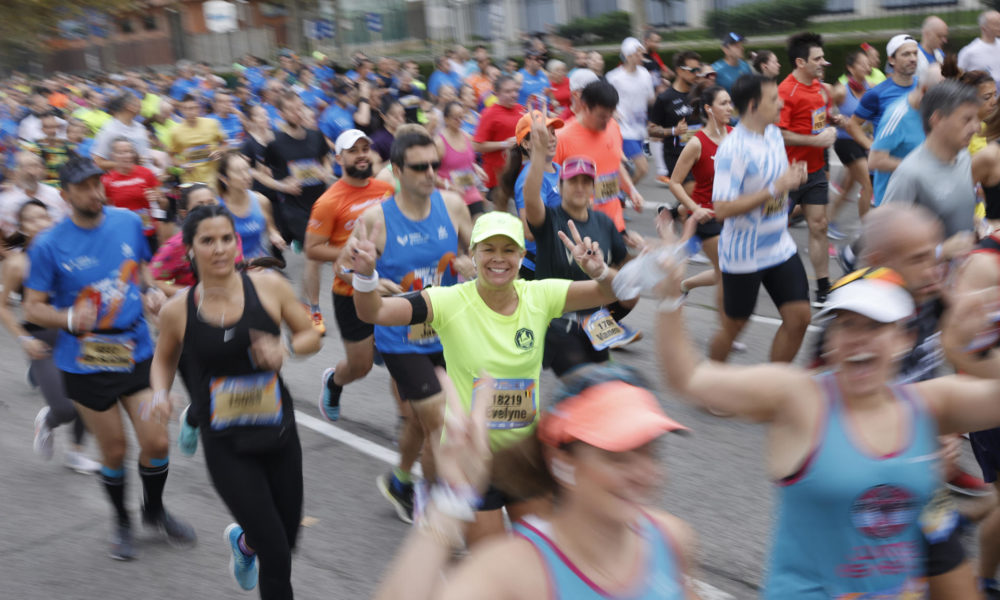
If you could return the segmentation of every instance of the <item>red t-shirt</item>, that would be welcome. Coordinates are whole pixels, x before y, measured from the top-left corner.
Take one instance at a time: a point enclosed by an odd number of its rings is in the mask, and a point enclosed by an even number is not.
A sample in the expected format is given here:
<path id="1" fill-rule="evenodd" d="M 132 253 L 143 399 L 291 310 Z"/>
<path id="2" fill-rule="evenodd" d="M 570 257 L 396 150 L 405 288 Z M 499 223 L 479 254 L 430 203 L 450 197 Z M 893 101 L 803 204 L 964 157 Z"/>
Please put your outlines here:
<path id="1" fill-rule="evenodd" d="M 101 178 L 109 204 L 135 212 L 142 218 L 144 231 L 147 236 L 155 235 L 155 228 L 150 210 L 150 204 L 145 195 L 145 190 L 159 188 L 159 182 L 156 176 L 148 169 L 142 166 L 135 165 L 129 173 L 123 174 L 113 169 L 106 172 Z"/>
<path id="2" fill-rule="evenodd" d="M 514 137 L 517 123 L 526 110 L 521 105 L 517 104 L 509 108 L 494 104 L 484 110 L 481 114 L 480 122 L 473 138 L 475 142 L 498 142 Z M 503 150 L 482 154 L 482 165 L 487 175 L 486 188 L 494 188 L 497 184 L 498 176 L 504 165 L 507 157 L 507 152 Z"/>
<path id="3" fill-rule="evenodd" d="M 570 109 L 571 103 L 571 92 L 569 86 L 569 77 L 564 77 L 561 83 L 551 85 L 552 96 L 555 101 L 559 103 L 561 111 Z"/>
<path id="4" fill-rule="evenodd" d="M 780 115 L 779 128 L 795 133 L 806 135 L 817 135 L 827 127 L 827 98 L 822 84 L 818 79 L 814 79 L 809 86 L 803 85 L 791 73 L 778 87 L 779 95 L 784 104 Z M 789 162 L 797 160 L 806 162 L 808 172 L 812 173 L 824 168 L 824 147 L 796 146 L 786 144 L 786 151 Z"/>

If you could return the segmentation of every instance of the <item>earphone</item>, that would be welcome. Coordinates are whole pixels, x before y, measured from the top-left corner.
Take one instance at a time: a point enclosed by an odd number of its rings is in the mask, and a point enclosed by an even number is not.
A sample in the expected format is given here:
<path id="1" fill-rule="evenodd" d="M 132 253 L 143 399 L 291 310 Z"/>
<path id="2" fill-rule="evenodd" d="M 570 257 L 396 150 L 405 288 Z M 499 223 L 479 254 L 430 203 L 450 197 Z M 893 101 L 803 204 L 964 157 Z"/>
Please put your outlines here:
<path id="1" fill-rule="evenodd" d="M 564 484 L 570 486 L 575 485 L 575 475 L 574 477 L 575 468 L 558 458 L 552 458 L 550 465 L 551 471 L 554 478 Z"/>

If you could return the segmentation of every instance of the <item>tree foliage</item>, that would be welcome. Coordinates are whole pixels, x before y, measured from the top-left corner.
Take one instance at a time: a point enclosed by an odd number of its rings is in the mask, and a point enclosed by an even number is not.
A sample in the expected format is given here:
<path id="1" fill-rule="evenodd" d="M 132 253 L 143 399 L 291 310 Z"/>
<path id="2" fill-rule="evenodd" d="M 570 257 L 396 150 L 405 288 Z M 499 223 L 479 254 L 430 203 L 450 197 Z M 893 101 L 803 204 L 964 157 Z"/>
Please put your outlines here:
<path id="1" fill-rule="evenodd" d="M 827 0 L 763 0 L 720 10 L 711 10 L 706 17 L 706 23 L 716 36 L 721 36 L 730 31 L 748 35 L 779 31 L 786 31 L 806 27 L 809 18 L 823 13 Z"/>
<path id="2" fill-rule="evenodd" d="M 598 15 L 594 17 L 578 18 L 558 27 L 557 31 L 559 35 L 575 42 L 620 41 L 631 34 L 631 27 L 628 13 L 624 11 L 617 11 Z"/>
<path id="3" fill-rule="evenodd" d="M 18 47 L 28 49 L 39 49 L 43 46 L 45 39 L 57 34 L 59 22 L 68 19 L 81 18 L 89 9 L 105 13 L 111 13 L 134 7 L 140 7 L 142 3 L 131 0 L 74 0 L 70 2 L 66 0 L 3 0 L 0 4 L 0 42 L 10 47 Z"/>

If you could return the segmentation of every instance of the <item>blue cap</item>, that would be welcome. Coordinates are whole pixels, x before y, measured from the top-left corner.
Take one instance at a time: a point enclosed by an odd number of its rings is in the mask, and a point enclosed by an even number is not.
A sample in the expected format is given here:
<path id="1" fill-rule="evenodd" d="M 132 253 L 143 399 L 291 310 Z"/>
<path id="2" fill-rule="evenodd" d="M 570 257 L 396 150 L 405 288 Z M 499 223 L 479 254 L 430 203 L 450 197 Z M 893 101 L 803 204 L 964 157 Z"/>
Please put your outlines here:
<path id="1" fill-rule="evenodd" d="M 744 41 L 745 37 L 733 32 L 730 32 L 724 36 L 722 41 L 723 45 L 728 45 L 736 43 L 740 43 Z"/>
<path id="2" fill-rule="evenodd" d="M 70 184 L 78 184 L 94 176 L 104 175 L 104 171 L 97 166 L 90 158 L 74 157 L 65 163 L 59 170 L 59 178 L 61 187 L 65 189 Z"/>

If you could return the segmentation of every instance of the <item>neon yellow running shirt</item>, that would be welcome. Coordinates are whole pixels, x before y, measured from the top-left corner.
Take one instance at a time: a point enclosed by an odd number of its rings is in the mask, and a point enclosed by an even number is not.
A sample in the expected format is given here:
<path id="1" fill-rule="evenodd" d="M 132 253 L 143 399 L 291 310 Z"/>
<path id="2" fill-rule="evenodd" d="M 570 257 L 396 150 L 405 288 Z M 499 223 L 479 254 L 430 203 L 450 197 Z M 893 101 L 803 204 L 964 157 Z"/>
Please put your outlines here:
<path id="1" fill-rule="evenodd" d="M 440 337 L 449 375 L 456 387 L 464 406 L 471 408 L 474 385 L 482 370 L 497 380 L 489 412 L 490 440 L 493 450 L 509 446 L 532 434 L 538 421 L 540 404 L 540 387 L 539 378 L 543 359 L 545 335 L 551 320 L 563 314 L 570 281 L 561 279 L 526 281 L 517 279 L 513 283 L 519 299 L 516 311 L 510 316 L 499 314 L 488 307 L 477 292 L 475 281 L 446 287 L 433 287 L 426 289 L 434 314 L 430 324 Z"/>

